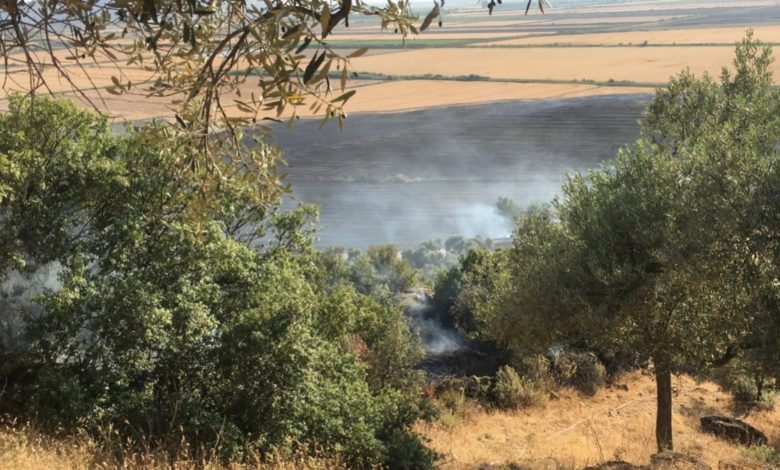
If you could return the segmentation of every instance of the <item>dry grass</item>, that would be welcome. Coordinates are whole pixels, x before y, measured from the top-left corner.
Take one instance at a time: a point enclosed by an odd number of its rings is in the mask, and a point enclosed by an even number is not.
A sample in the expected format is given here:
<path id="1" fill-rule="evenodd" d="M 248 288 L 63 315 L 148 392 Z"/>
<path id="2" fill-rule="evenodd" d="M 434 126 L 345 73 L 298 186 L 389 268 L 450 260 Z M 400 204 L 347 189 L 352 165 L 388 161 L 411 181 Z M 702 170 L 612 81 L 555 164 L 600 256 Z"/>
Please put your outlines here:
<path id="1" fill-rule="evenodd" d="M 352 113 L 373 112 L 391 112 L 454 105 L 462 105 L 493 102 L 507 100 L 528 100 L 553 99 L 612 94 L 644 93 L 652 89 L 635 87 L 602 87 L 585 84 L 508 83 L 504 82 L 476 82 L 433 80 L 409 80 L 380 83 L 361 88 L 348 105 L 347 110 Z"/>
<path id="2" fill-rule="evenodd" d="M 675 44 L 733 44 L 744 38 L 747 29 L 743 27 L 677 29 L 654 31 L 638 31 L 559 35 L 539 36 L 527 38 L 520 38 L 477 44 L 481 45 L 515 46 L 542 45 L 630 45 L 642 45 L 646 40 L 648 44 L 670 45 Z M 780 27 L 773 25 L 771 26 L 758 26 L 753 28 L 756 37 L 766 42 L 780 42 Z"/>
<path id="3" fill-rule="evenodd" d="M 542 407 L 513 412 L 488 411 L 472 404 L 460 404 L 450 420 L 433 424 L 420 424 L 417 429 L 428 437 L 433 448 L 444 454 L 442 469 L 471 469 L 483 464 L 523 463 L 535 468 L 581 468 L 586 465 L 616 458 L 636 463 L 646 463 L 654 452 L 655 386 L 651 377 L 633 372 L 622 380 L 630 390 L 605 389 L 592 398 L 584 398 L 571 391 L 565 391 Z M 51 438 L 37 432 L 31 426 L 0 426 L 0 468 L 19 470 L 78 469 L 105 469 L 124 468 L 130 470 L 174 469 L 179 470 L 259 470 L 282 469 L 317 470 L 345 468 L 340 462 L 295 455 L 285 458 L 274 458 L 271 463 L 224 464 L 212 458 L 202 461 L 192 460 L 184 449 L 181 458 L 171 462 L 162 455 L 153 453 L 135 453 L 113 446 L 101 445 L 82 432 L 65 438 Z M 696 456 L 716 469 L 721 461 L 747 465 L 756 463 L 745 449 L 699 432 L 699 417 L 710 413 L 732 414 L 732 399 L 712 383 L 697 383 L 686 376 L 675 379 L 674 425 L 676 450 Z M 780 446 L 780 411 L 753 413 L 743 419 L 766 432 L 773 446 Z M 116 455 L 124 455 L 121 465 Z"/>
<path id="4" fill-rule="evenodd" d="M 575 48 L 533 48 L 525 49 L 503 48 L 449 48 L 412 50 L 356 59 L 353 63 L 355 70 L 393 75 L 421 75 L 427 73 L 449 76 L 476 74 L 499 79 L 565 80 L 584 79 L 599 81 L 632 81 L 640 83 L 664 83 L 687 66 L 698 75 L 706 71 L 718 76 L 722 66 L 733 62 L 734 50 L 730 47 L 669 47 L 623 48 L 579 47 Z M 776 77 L 780 77 L 780 62 L 772 65 Z"/>
<path id="5" fill-rule="evenodd" d="M 559 399 L 549 401 L 546 407 L 514 412 L 489 411 L 473 406 L 456 423 L 420 425 L 418 429 L 431 439 L 432 447 L 446 456 L 442 467 L 446 469 L 468 469 L 486 463 L 535 462 L 538 467 L 553 459 L 567 467 L 576 468 L 613 459 L 620 459 L 639 464 L 647 463 L 655 450 L 654 424 L 655 420 L 655 384 L 650 376 L 633 373 L 623 379 L 630 390 L 603 389 L 593 398 L 584 398 L 571 391 L 562 392 Z M 685 376 L 675 379 L 674 419 L 675 445 L 679 451 L 697 456 L 716 469 L 720 461 L 749 462 L 745 449 L 699 432 L 699 417 L 712 413 L 731 414 L 732 398 L 713 383 L 697 383 Z M 780 445 L 780 411 L 751 414 L 743 419 L 767 433 L 774 446 Z"/>
<path id="6" fill-rule="evenodd" d="M 231 463 L 224 463 L 214 458 L 202 460 L 192 460 L 184 450 L 181 457 L 172 461 L 163 455 L 151 452 L 133 452 L 119 448 L 114 448 L 113 453 L 97 443 L 83 432 L 66 438 L 52 438 L 39 433 L 29 426 L 4 425 L 0 429 L 0 469 L 17 470 L 100 470 L 105 469 L 146 470 L 281 470 L 328 470 L 346 468 L 341 462 L 310 457 L 300 454 L 284 457 L 277 456 L 266 462 L 257 461 L 245 464 Z M 118 455 L 124 458 L 118 459 Z"/>
<path id="7" fill-rule="evenodd" d="M 366 81 L 351 81 L 351 88 L 357 88 L 358 92 L 349 102 L 346 109 L 349 114 L 380 112 L 397 112 L 444 106 L 477 104 L 509 100 L 528 100 L 555 99 L 614 94 L 647 93 L 653 89 L 637 87 L 607 87 L 585 84 L 563 84 L 453 81 L 439 80 L 406 80 L 388 82 Z M 173 119 L 176 107 L 170 104 L 170 98 L 150 98 L 135 93 L 118 96 L 102 93 L 108 114 L 118 119 L 137 120 L 155 118 Z M 297 110 L 301 117 L 313 117 L 307 106 L 302 106 Z M 87 93 L 97 105 L 103 106 L 96 92 L 92 91 Z M 7 101 L 0 99 L 0 111 L 7 109 Z M 255 84 L 249 83 L 242 89 L 247 92 Z M 230 115 L 235 107 L 227 106 Z M 81 102 L 81 106 L 88 107 L 87 103 Z"/>

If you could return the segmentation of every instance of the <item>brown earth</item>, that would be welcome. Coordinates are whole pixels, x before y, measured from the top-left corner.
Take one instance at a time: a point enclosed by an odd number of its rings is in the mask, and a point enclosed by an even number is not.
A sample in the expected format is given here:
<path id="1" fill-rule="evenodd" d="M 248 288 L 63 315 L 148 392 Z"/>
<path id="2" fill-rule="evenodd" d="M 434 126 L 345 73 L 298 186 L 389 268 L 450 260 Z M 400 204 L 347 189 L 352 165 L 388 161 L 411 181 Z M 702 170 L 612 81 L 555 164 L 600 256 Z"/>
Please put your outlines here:
<path id="1" fill-rule="evenodd" d="M 642 45 L 646 40 L 649 45 L 660 44 L 708 44 L 712 43 L 732 45 L 745 37 L 746 27 L 729 27 L 727 28 L 709 28 L 639 31 L 598 33 L 586 34 L 558 35 L 541 36 L 498 41 L 487 43 L 480 43 L 475 45 L 519 46 L 538 45 Z M 774 26 L 758 26 L 753 28 L 756 38 L 766 42 L 780 42 L 780 27 Z"/>
<path id="2" fill-rule="evenodd" d="M 598 81 L 625 80 L 641 83 L 663 83 L 686 67 L 698 75 L 705 71 L 718 76 L 722 66 L 732 63 L 734 52 L 732 47 L 680 47 L 606 48 L 594 47 L 562 48 L 450 48 L 410 50 L 374 57 L 360 57 L 352 62 L 355 70 L 393 75 L 422 75 L 427 73 L 451 76 L 474 74 L 500 79 L 565 80 L 585 79 Z M 780 69 L 780 63 L 775 62 L 772 67 L 777 78 Z"/>

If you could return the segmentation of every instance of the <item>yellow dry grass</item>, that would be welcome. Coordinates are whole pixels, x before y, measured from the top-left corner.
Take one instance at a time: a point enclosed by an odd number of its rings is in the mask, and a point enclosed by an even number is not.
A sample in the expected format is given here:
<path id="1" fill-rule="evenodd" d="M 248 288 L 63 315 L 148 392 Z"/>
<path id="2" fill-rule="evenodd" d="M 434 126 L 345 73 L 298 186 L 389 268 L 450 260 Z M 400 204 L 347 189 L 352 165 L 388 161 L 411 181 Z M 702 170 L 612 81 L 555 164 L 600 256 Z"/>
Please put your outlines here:
<path id="1" fill-rule="evenodd" d="M 637 464 L 646 463 L 655 451 L 654 427 L 655 417 L 655 386 L 651 377 L 637 372 L 622 378 L 629 390 L 604 389 L 593 397 L 583 397 L 566 389 L 543 407 L 514 412 L 488 411 L 473 405 L 454 423 L 419 424 L 416 429 L 427 437 L 430 445 L 445 456 L 440 467 L 446 470 L 474 469 L 484 464 L 522 463 L 538 469 L 554 461 L 566 468 L 576 468 L 613 459 L 621 459 Z M 78 469 L 106 469 L 119 467 L 118 455 L 124 456 L 122 468 L 133 470 L 172 469 L 181 470 L 204 470 L 285 469 L 313 470 L 342 468 L 342 463 L 297 455 L 285 458 L 277 457 L 272 463 L 244 465 L 234 464 L 226 466 L 213 459 L 195 461 L 184 455 L 172 464 L 162 455 L 153 453 L 136 453 L 111 445 L 101 445 L 82 432 L 63 438 L 52 438 L 39 433 L 29 426 L 0 425 L 0 468 L 19 470 Z M 674 415 L 675 446 L 678 451 L 697 457 L 714 468 L 726 462 L 745 466 L 757 463 L 742 448 L 699 431 L 699 417 L 713 413 L 732 414 L 732 398 L 713 383 L 698 383 L 683 375 L 675 380 Z M 780 409 L 772 412 L 756 412 L 742 418 L 765 432 L 774 446 L 780 445 Z"/>
<path id="2" fill-rule="evenodd" d="M 585 84 L 564 84 L 449 81 L 443 80 L 405 80 L 387 82 L 365 81 L 352 82 L 350 88 L 358 91 L 348 103 L 345 110 L 350 114 L 385 112 L 398 112 L 437 107 L 486 103 L 510 100 L 527 100 L 556 99 L 603 95 L 641 93 L 652 92 L 651 88 L 633 87 L 610 87 Z M 100 98 L 95 91 L 86 93 L 99 108 L 117 120 L 139 120 L 155 118 L 172 119 L 177 108 L 171 104 L 171 98 L 149 98 L 139 94 L 111 95 L 104 92 Z M 313 114 L 307 106 L 299 106 L 296 113 L 302 117 L 317 117 L 323 114 Z M 59 95 L 71 98 L 83 107 L 89 108 L 89 104 L 68 94 Z M 230 116 L 240 116 L 233 104 L 225 107 Z M 7 101 L 0 98 L 0 111 L 7 109 Z M 248 94 L 253 84 L 248 83 L 241 89 Z M 224 102 L 232 104 L 233 95 L 228 95 Z M 282 117 L 290 117 L 289 112 Z"/>
<path id="3" fill-rule="evenodd" d="M 527 100 L 554 99 L 611 94 L 623 94 L 648 92 L 652 89 L 636 87 L 605 87 L 583 84 L 512 83 L 506 82 L 479 82 L 432 80 L 410 80 L 385 82 L 361 88 L 348 104 L 347 110 L 352 113 L 375 112 L 393 112 L 452 105 L 462 105 L 494 102 L 506 100 Z"/>
<path id="4" fill-rule="evenodd" d="M 527 38 L 521 38 L 476 44 L 479 45 L 513 46 L 532 45 L 630 45 L 628 44 L 639 45 L 646 41 L 650 44 L 733 44 L 744 38 L 747 28 L 741 27 L 720 28 L 678 29 L 671 30 L 616 32 L 584 34 L 539 36 Z M 780 25 L 760 26 L 752 28 L 757 38 L 765 42 L 780 42 Z"/>
<path id="5" fill-rule="evenodd" d="M 622 48 L 579 47 L 575 48 L 450 48 L 411 50 L 371 57 L 360 57 L 352 62 L 355 70 L 393 75 L 420 75 L 428 73 L 449 76 L 476 74 L 499 79 L 567 80 L 586 79 L 599 81 L 618 80 L 634 81 L 640 83 L 666 83 L 670 77 L 686 67 L 699 75 L 705 71 L 718 75 L 722 66 L 732 62 L 734 51 L 729 47 L 668 47 Z M 780 69 L 780 63 L 776 62 L 772 65 L 776 78 Z"/>
<path id="6" fill-rule="evenodd" d="M 488 411 L 474 405 L 454 424 L 420 424 L 417 429 L 428 437 L 433 448 L 445 455 L 444 469 L 458 470 L 473 468 L 484 463 L 501 464 L 519 462 L 541 467 L 541 463 L 553 459 L 568 468 L 581 468 L 586 465 L 617 459 L 644 465 L 655 451 L 655 385 L 651 377 L 637 372 L 622 378 L 629 391 L 605 389 L 588 399 L 568 390 L 561 391 L 559 399 L 549 401 L 545 407 L 513 412 Z M 699 418 L 709 414 L 731 414 L 732 398 L 713 383 L 698 383 L 683 375 L 675 380 L 674 414 L 673 421 L 676 450 L 698 457 L 716 469 L 720 462 L 751 463 L 743 448 L 699 431 Z M 780 445 L 780 411 L 754 413 L 743 419 L 764 431 L 775 446 Z"/>
<path id="7" fill-rule="evenodd" d="M 265 462 L 257 461 L 245 464 L 234 463 L 226 464 L 215 458 L 210 458 L 195 460 L 185 455 L 172 461 L 162 454 L 149 452 L 136 452 L 118 447 L 102 446 L 84 433 L 79 433 L 65 438 L 55 438 L 41 434 L 29 426 L 19 426 L 8 425 L 0 427 L 0 470 L 106 470 L 110 469 L 137 470 L 325 470 L 345 469 L 344 464 L 336 460 L 316 458 L 307 456 L 302 453 L 284 457 L 276 456 Z"/>

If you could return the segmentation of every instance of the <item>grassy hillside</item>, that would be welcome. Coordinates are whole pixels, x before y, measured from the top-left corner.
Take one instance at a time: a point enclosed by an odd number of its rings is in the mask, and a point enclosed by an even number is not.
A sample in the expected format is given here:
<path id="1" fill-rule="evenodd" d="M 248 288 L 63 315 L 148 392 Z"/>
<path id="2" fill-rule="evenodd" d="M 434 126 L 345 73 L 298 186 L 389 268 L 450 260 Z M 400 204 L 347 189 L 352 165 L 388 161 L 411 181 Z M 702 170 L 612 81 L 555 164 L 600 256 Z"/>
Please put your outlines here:
<path id="1" fill-rule="evenodd" d="M 456 470 L 483 468 L 486 464 L 499 466 L 515 464 L 524 468 L 576 469 L 606 461 L 618 459 L 637 464 L 647 463 L 655 450 L 654 424 L 655 418 L 655 384 L 648 374 L 634 371 L 617 382 L 628 387 L 628 391 L 615 387 L 600 390 L 594 397 L 584 397 L 572 390 L 564 389 L 543 406 L 512 412 L 488 410 L 466 401 L 455 417 L 430 424 L 421 423 L 417 428 L 430 439 L 430 445 L 444 455 L 440 468 Z M 727 462 L 739 468 L 779 468 L 780 455 L 764 448 L 747 449 L 699 432 L 699 417 L 714 413 L 731 414 L 735 411 L 732 397 L 710 382 L 698 383 L 685 375 L 675 378 L 675 435 L 678 451 L 698 457 L 713 468 L 723 468 Z M 123 452 L 120 446 L 113 448 L 99 447 L 91 438 L 81 435 L 55 439 L 36 433 L 30 426 L 6 426 L 0 429 L 0 467 L 21 470 L 113 468 L 116 461 L 114 456 Z M 181 458 L 171 466 L 161 456 L 153 454 L 135 454 L 132 459 L 135 463 L 126 468 L 145 470 L 161 468 L 192 469 L 196 468 L 217 469 L 329 469 L 341 467 L 339 462 L 292 456 L 278 456 L 275 464 L 260 466 L 223 466 L 217 460 L 200 462 L 189 459 L 187 449 L 182 449 Z M 770 412 L 752 412 L 741 418 L 765 432 L 775 447 L 780 443 L 780 408 Z"/>
<path id="2" fill-rule="evenodd" d="M 601 389 L 594 397 L 583 397 L 573 390 L 563 390 L 541 407 L 508 412 L 488 410 L 466 401 L 453 420 L 418 426 L 420 430 L 431 439 L 431 447 L 444 454 L 442 468 L 457 470 L 477 468 L 484 464 L 503 465 L 516 464 L 524 468 L 576 469 L 612 460 L 622 460 L 639 465 L 648 463 L 651 455 L 655 453 L 655 383 L 649 374 L 634 371 L 617 382 L 627 386 L 627 391 L 616 387 Z M 711 382 L 698 383 L 686 376 L 675 377 L 674 426 L 677 451 L 697 457 L 714 468 L 721 468 L 726 462 L 735 464 L 739 468 L 768 468 L 780 466 L 779 455 L 767 449 L 747 449 L 699 432 L 699 418 L 711 414 L 731 414 L 735 413 L 733 398 Z M 780 443 L 780 409 L 770 412 L 751 412 L 742 419 L 765 432 L 775 447 Z"/>

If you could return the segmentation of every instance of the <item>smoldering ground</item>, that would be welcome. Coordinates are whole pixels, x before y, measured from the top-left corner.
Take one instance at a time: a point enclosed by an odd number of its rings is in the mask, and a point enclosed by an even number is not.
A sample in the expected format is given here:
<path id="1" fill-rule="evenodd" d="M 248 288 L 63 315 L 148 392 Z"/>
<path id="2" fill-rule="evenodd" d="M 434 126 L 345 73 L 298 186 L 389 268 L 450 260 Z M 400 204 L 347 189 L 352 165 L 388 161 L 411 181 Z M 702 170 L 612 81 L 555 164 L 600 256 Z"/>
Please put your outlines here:
<path id="1" fill-rule="evenodd" d="M 289 130 L 281 126 L 271 136 L 283 150 L 288 165 L 284 169 L 293 188 L 289 204 L 304 202 L 318 204 L 322 213 L 319 235 L 321 246 L 340 245 L 363 247 L 374 244 L 391 243 L 408 246 L 433 238 L 445 238 L 451 235 L 501 237 L 509 236 L 512 227 L 494 208 L 498 197 L 510 197 L 521 207 L 536 202 L 548 202 L 558 193 L 567 173 L 584 171 L 614 157 L 618 148 L 636 139 L 645 94 L 548 101 L 504 102 L 473 106 L 455 106 L 413 112 L 357 115 L 348 119 L 343 133 L 334 122 L 320 131 L 318 120 L 301 120 Z"/>

